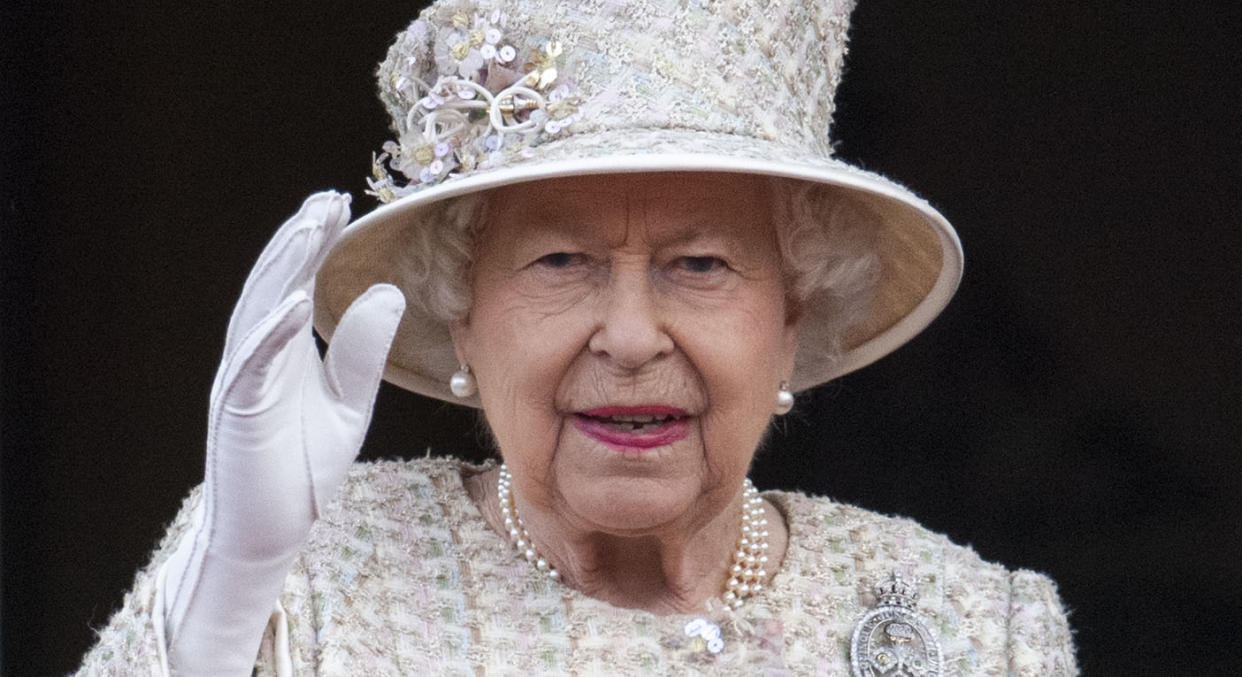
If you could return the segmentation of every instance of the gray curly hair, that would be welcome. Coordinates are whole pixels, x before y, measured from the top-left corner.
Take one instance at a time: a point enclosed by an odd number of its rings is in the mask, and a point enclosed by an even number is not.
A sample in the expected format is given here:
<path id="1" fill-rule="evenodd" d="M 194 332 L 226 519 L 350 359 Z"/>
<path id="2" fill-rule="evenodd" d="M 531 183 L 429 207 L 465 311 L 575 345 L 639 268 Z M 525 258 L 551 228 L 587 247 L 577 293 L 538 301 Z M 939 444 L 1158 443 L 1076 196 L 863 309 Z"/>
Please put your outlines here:
<path id="1" fill-rule="evenodd" d="M 781 255 L 787 299 L 795 310 L 814 305 L 829 323 L 824 343 L 800 346 L 800 360 L 836 360 L 841 352 L 841 342 L 846 330 L 867 318 L 878 282 L 879 264 L 872 247 L 868 219 L 837 187 L 774 177 L 768 177 L 766 184 Z M 470 305 L 469 271 L 474 259 L 474 245 L 486 222 L 488 195 L 483 191 L 434 204 L 422 220 L 438 227 L 410 228 L 408 249 L 400 271 L 404 288 L 422 290 L 421 294 L 407 295 L 407 300 L 428 315 L 448 323 L 467 317 Z"/>

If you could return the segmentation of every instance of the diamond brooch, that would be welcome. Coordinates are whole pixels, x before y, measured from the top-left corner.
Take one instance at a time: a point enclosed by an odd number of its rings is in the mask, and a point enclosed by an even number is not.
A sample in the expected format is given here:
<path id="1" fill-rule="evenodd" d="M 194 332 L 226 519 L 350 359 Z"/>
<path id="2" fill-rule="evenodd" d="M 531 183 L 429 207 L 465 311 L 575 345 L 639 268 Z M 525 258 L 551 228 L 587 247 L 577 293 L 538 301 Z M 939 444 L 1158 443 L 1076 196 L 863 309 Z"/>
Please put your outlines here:
<path id="1" fill-rule="evenodd" d="M 938 641 L 915 609 L 918 598 L 918 592 L 896 572 L 891 572 L 887 578 L 873 588 L 879 603 L 858 621 L 852 637 L 850 658 L 853 677 L 938 677 L 942 676 L 941 649 Z"/>

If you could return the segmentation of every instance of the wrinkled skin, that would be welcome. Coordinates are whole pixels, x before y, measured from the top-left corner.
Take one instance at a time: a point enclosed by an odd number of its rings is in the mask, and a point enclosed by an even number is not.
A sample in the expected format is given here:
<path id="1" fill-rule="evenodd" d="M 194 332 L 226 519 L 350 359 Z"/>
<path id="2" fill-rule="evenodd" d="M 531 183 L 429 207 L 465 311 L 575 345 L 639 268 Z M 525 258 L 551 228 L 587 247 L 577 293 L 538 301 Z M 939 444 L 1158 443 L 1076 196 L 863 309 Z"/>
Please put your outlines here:
<path id="1" fill-rule="evenodd" d="M 752 177 L 720 174 L 659 174 L 569 178 L 495 190 L 471 271 L 472 304 L 469 316 L 452 328 L 458 355 L 476 376 L 486 418 L 514 478 L 518 507 L 537 545 L 571 585 L 618 604 L 662 611 L 696 607 L 719 592 L 737 535 L 741 483 L 772 414 L 779 384 L 791 376 L 797 344 L 796 317 L 786 300 L 778 244 L 762 182 Z M 607 444 L 580 429 L 583 413 L 603 406 L 667 406 L 684 412 L 685 434 L 669 444 L 638 450 Z M 772 521 L 783 553 L 784 525 L 772 510 Z"/>

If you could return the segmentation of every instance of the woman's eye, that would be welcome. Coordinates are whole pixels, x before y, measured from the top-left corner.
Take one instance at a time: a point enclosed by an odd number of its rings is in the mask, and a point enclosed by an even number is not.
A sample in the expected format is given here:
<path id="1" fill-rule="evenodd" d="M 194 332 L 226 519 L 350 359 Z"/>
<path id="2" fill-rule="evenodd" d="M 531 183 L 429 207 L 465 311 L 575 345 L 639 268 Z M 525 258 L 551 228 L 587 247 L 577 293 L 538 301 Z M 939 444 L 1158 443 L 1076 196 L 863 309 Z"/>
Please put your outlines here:
<path id="1" fill-rule="evenodd" d="M 545 255 L 536 260 L 536 264 L 550 268 L 560 269 L 569 267 L 582 262 L 583 255 L 565 252 L 557 252 Z"/>
<path id="2" fill-rule="evenodd" d="M 681 268 L 689 273 L 704 274 L 714 272 L 725 267 L 725 263 L 722 259 L 711 256 L 687 256 L 681 258 L 678 263 Z"/>

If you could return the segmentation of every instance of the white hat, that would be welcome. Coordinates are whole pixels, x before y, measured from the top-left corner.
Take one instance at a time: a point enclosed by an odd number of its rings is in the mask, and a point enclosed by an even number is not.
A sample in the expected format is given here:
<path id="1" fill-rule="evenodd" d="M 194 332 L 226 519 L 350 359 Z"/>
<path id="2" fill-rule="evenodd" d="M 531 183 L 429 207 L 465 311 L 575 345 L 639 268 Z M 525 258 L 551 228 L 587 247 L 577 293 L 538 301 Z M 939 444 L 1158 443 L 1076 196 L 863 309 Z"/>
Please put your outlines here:
<path id="1" fill-rule="evenodd" d="M 800 391 L 861 367 L 896 349 L 928 325 L 949 301 L 961 277 L 963 256 L 954 230 L 935 209 L 897 183 L 833 159 L 829 135 L 835 90 L 841 78 L 851 0 L 593 0 L 569 2 L 553 0 L 443 0 L 430 6 L 396 39 L 378 73 L 381 96 L 393 118 L 397 136 L 376 159 L 372 190 L 385 204 L 348 226 L 315 279 L 315 326 L 329 340 L 343 312 L 360 293 L 378 281 L 401 285 L 400 265 L 409 229 L 436 227 L 426 206 L 445 199 L 510 184 L 567 176 L 640 172 L 732 172 L 799 179 L 838 187 L 855 212 L 866 215 L 880 268 L 877 293 L 867 319 L 845 332 L 840 359 L 828 361 L 799 354 L 790 387 Z M 386 380 L 411 391 L 452 402 L 478 406 L 478 399 L 461 400 L 449 393 L 448 380 L 458 367 L 447 324 L 409 303 L 384 372 Z M 812 303 L 802 311 L 800 346 L 827 343 L 827 308 Z M 385 164 L 408 178 L 409 184 L 395 181 Z"/>

